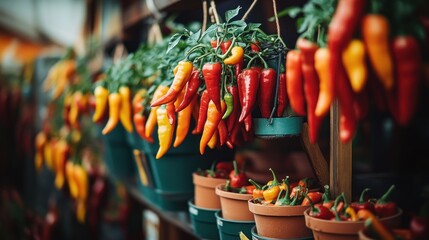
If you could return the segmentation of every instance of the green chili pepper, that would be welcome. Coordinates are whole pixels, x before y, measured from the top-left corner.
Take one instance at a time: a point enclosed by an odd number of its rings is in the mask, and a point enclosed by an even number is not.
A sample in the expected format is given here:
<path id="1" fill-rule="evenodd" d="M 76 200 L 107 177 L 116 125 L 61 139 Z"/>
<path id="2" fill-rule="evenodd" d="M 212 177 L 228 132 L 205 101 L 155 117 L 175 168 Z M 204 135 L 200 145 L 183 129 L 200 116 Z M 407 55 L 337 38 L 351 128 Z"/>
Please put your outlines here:
<path id="1" fill-rule="evenodd" d="M 232 93 L 231 95 L 228 91 L 224 96 L 224 100 L 226 104 L 226 111 L 222 118 L 223 119 L 224 119 L 228 118 L 231 113 L 232 113 L 233 109 L 233 98 Z"/>

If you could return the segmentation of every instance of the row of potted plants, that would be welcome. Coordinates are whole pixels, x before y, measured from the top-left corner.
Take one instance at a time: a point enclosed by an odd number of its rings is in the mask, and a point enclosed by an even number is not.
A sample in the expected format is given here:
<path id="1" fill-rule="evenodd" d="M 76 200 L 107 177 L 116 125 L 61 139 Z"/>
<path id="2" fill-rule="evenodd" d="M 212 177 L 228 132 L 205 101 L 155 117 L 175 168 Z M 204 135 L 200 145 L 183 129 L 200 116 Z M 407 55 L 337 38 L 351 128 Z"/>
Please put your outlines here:
<path id="1" fill-rule="evenodd" d="M 190 215 L 194 216 L 204 212 L 206 218 L 200 221 L 206 221 L 204 231 L 201 231 L 197 218 L 192 218 L 196 233 L 206 238 L 237 239 L 241 231 L 247 236 L 252 236 L 257 239 L 321 239 L 359 239 L 358 233 L 365 227 L 365 221 L 370 221 L 377 226 L 376 231 L 383 233 L 380 224 L 389 227 L 398 227 L 400 224 L 402 212 L 394 202 L 390 201 L 390 197 L 395 188 L 393 185 L 379 200 L 367 198 L 368 188 L 363 191 L 359 200 L 351 203 L 347 202 L 344 193 L 338 196 L 335 200 L 331 198 L 329 186 L 324 186 L 322 192 L 320 186 L 312 179 L 305 179 L 291 183 L 288 175 L 280 182 L 271 168 L 273 179 L 263 186 L 246 177 L 245 173 L 238 170 L 236 162 L 232 163 L 219 163 L 218 167 L 203 171 L 198 171 L 193 174 L 195 189 L 195 201 L 190 204 Z M 234 226 L 224 230 L 228 224 L 234 224 Z M 220 235 L 216 234 L 216 224 Z"/>

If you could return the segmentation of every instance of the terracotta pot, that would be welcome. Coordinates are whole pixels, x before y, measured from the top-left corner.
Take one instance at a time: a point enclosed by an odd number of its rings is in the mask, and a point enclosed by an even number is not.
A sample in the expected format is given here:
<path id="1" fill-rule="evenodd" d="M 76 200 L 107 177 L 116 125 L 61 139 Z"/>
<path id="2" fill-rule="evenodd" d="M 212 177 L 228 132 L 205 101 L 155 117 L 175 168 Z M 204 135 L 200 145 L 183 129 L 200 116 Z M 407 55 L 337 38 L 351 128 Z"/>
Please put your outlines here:
<path id="1" fill-rule="evenodd" d="M 312 236 L 312 231 L 305 226 L 304 211 L 308 209 L 308 206 L 274 206 L 262 205 L 249 200 L 248 205 L 249 209 L 254 215 L 257 230 L 259 235 L 263 237 L 284 239 L 307 238 Z"/>
<path id="2" fill-rule="evenodd" d="M 195 205 L 202 208 L 213 209 L 221 209 L 220 199 L 218 195 L 216 195 L 215 189 L 217 185 L 226 183 L 226 179 L 215 178 L 211 178 L 203 176 L 193 173 L 194 192 L 195 198 Z"/>
<path id="3" fill-rule="evenodd" d="M 227 220 L 244 221 L 254 221 L 253 214 L 249 211 L 247 201 L 252 198 L 252 194 L 244 194 L 229 192 L 222 190 L 225 184 L 219 184 L 216 188 L 216 193 L 220 198 L 222 212 L 223 218 Z"/>
<path id="4" fill-rule="evenodd" d="M 313 230 L 313 234 L 315 239 L 325 240 L 359 240 L 358 232 L 364 228 L 364 221 L 349 222 L 333 221 L 320 219 L 308 216 L 309 209 L 304 213 L 305 217 L 305 222 L 307 227 Z M 398 210 L 400 211 L 395 215 L 390 217 L 379 219 L 385 226 L 392 228 L 400 226 L 401 220 L 402 210 Z"/>
<path id="5" fill-rule="evenodd" d="M 409 229 L 394 229 L 393 232 L 395 236 L 399 236 L 403 238 L 404 239 L 410 239 L 411 233 Z M 358 232 L 359 238 L 359 240 L 374 240 L 376 239 L 367 236 L 363 230 L 361 230 Z"/>

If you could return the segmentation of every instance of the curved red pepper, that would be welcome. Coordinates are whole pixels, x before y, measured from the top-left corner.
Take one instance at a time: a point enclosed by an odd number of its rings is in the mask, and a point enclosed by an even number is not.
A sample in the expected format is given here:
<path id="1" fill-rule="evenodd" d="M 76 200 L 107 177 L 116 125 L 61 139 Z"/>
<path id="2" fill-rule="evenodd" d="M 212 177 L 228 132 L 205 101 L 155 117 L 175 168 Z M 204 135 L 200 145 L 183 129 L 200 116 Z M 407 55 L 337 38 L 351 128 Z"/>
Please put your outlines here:
<path id="1" fill-rule="evenodd" d="M 341 115 L 340 118 L 340 140 L 345 143 L 349 141 L 353 138 L 356 128 L 356 120 L 354 108 L 354 94 L 349 80 L 343 66 L 340 66 L 336 76 L 337 76 L 336 93 L 338 97 L 340 108 Z"/>
<path id="2" fill-rule="evenodd" d="M 200 106 L 199 111 L 198 117 L 197 124 L 196 128 L 194 129 L 192 133 L 195 134 L 201 133 L 203 130 L 205 122 L 206 122 L 207 116 L 208 105 L 210 100 L 207 90 L 204 90 L 201 96 Z"/>
<path id="3" fill-rule="evenodd" d="M 274 92 L 276 85 L 276 71 L 272 68 L 262 69 L 261 74 L 259 80 L 258 99 L 259 107 L 261 114 L 262 118 L 268 118 L 270 117 L 273 106 L 274 96 Z"/>
<path id="4" fill-rule="evenodd" d="M 215 104 L 216 108 L 219 112 L 221 112 L 220 95 L 220 82 L 222 70 L 222 65 L 218 62 L 214 62 L 216 63 L 208 63 L 204 64 L 202 71 L 204 79 L 206 84 L 206 88 L 208 92 L 210 98 L 213 102 Z"/>
<path id="5" fill-rule="evenodd" d="M 198 69 L 194 69 L 189 80 L 186 85 L 186 88 L 183 100 L 176 109 L 176 112 L 179 112 L 186 108 L 192 101 L 198 90 L 201 83 L 201 80 L 199 76 L 200 75 L 200 71 Z"/>
<path id="6" fill-rule="evenodd" d="M 398 210 L 397 204 L 389 199 L 391 195 L 395 189 L 395 185 L 392 185 L 384 195 L 379 199 L 377 201 L 375 204 L 375 211 L 377 216 L 381 218 L 392 216 L 396 214 L 397 214 Z"/>
<path id="7" fill-rule="evenodd" d="M 234 127 L 234 126 L 238 120 L 238 115 L 241 110 L 240 109 L 240 102 L 238 86 L 236 85 L 227 85 L 227 89 L 229 93 L 233 96 L 233 109 L 231 113 L 227 119 L 226 120 L 227 128 L 229 132 L 232 132 Z"/>
<path id="8" fill-rule="evenodd" d="M 282 117 L 284 111 L 285 111 L 287 104 L 288 100 L 287 96 L 287 92 L 286 77 L 285 73 L 281 73 L 283 74 L 280 74 L 280 78 L 278 96 L 277 116 L 278 117 Z"/>
<path id="9" fill-rule="evenodd" d="M 305 104 L 305 100 L 302 68 L 302 54 L 298 51 L 292 50 L 287 53 L 286 60 L 286 79 L 287 91 L 290 103 L 291 106 L 295 113 L 301 116 L 306 116 Z"/>
<path id="10" fill-rule="evenodd" d="M 249 69 L 245 69 L 239 76 L 237 81 L 238 85 L 242 109 L 239 119 L 239 122 L 243 122 L 246 117 L 250 115 L 256 102 L 257 94 L 259 86 L 259 73 L 255 70 Z"/>
<path id="11" fill-rule="evenodd" d="M 303 38 L 299 38 L 297 42 L 297 48 L 301 51 L 302 55 L 302 70 L 304 78 L 304 88 L 305 96 L 307 103 L 307 117 L 309 128 L 309 134 L 310 142 L 314 144 L 317 140 L 318 133 L 322 122 L 322 118 L 315 116 L 315 110 L 317 103 L 319 91 L 319 80 L 314 65 L 314 55 L 318 47 L 315 43 Z"/>

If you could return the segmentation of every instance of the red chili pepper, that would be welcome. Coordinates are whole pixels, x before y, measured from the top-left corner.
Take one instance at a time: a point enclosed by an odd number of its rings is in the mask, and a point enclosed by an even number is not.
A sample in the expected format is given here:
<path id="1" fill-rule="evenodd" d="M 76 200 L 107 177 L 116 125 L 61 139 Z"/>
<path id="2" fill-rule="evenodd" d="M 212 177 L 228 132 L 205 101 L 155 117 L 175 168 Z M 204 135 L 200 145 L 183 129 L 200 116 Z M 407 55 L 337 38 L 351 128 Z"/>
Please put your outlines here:
<path id="1" fill-rule="evenodd" d="M 273 107 L 274 96 L 274 92 L 276 85 L 276 71 L 272 68 L 262 69 L 261 74 L 259 80 L 258 99 L 259 107 L 261 114 L 262 118 L 269 118 Z"/>
<path id="2" fill-rule="evenodd" d="M 242 145 L 244 140 L 243 141 L 242 130 L 242 123 L 239 123 L 237 118 L 237 121 L 232 130 L 231 135 L 230 133 L 231 141 L 235 146 L 240 146 Z"/>
<path id="3" fill-rule="evenodd" d="M 174 102 L 169 102 L 171 103 L 167 103 L 166 106 L 167 114 L 169 123 L 171 124 L 169 125 L 175 125 L 176 121 L 176 113 L 175 109 Z"/>
<path id="4" fill-rule="evenodd" d="M 302 68 L 302 54 L 298 51 L 292 50 L 287 53 L 286 60 L 286 83 L 288 96 L 291 106 L 295 113 L 302 116 L 306 116 L 305 104 L 305 100 Z"/>
<path id="5" fill-rule="evenodd" d="M 365 118 L 367 116 L 369 109 L 369 100 L 368 91 L 365 87 L 360 93 L 355 93 L 354 109 L 356 118 L 357 120 L 361 120 Z"/>
<path id="6" fill-rule="evenodd" d="M 238 81 L 237 79 L 242 109 L 239 119 L 239 122 L 243 122 L 246 117 L 250 115 L 256 102 L 257 94 L 259 86 L 259 73 L 255 70 L 249 69 L 245 69 L 239 76 Z"/>
<path id="7" fill-rule="evenodd" d="M 221 120 L 218 126 L 219 136 L 219 140 L 220 146 L 222 146 L 229 140 L 228 136 L 228 132 L 226 124 L 224 120 Z"/>
<path id="8" fill-rule="evenodd" d="M 373 203 L 367 200 L 365 200 L 365 194 L 370 190 L 369 188 L 365 188 L 362 192 L 360 196 L 360 198 L 358 202 L 353 202 L 349 205 L 355 210 L 356 214 L 359 210 L 365 209 L 373 213 L 375 213 L 375 208 Z"/>
<path id="9" fill-rule="evenodd" d="M 236 79 L 238 79 L 238 75 L 242 72 L 244 63 L 244 58 L 242 58 L 242 59 L 239 63 L 235 64 L 235 75 Z"/>
<path id="10" fill-rule="evenodd" d="M 396 97 L 398 109 L 398 118 L 397 120 L 400 125 L 405 125 L 409 124 L 414 114 L 416 108 L 419 84 L 421 79 L 421 64 L 420 49 L 418 41 L 413 36 L 399 36 L 393 39 L 392 48 L 393 57 L 396 68 L 397 84 L 397 90 Z"/>
<path id="11" fill-rule="evenodd" d="M 222 54 L 225 54 L 228 50 L 230 47 L 232 43 L 232 41 L 230 40 L 229 40 L 222 42 L 220 45 L 220 47 Z"/>
<path id="12" fill-rule="evenodd" d="M 192 101 L 194 97 L 197 93 L 199 87 L 201 83 L 201 80 L 199 76 L 200 75 L 200 71 L 198 69 L 194 69 L 189 80 L 186 85 L 186 88 L 183 101 L 180 104 L 176 109 L 176 112 L 179 112 L 186 108 Z"/>
<path id="13" fill-rule="evenodd" d="M 303 38 L 299 38 L 297 42 L 297 48 L 301 51 L 302 55 L 302 70 L 304 78 L 304 88 L 305 96 L 307 104 L 307 114 L 309 129 L 309 134 L 310 142 L 314 144 L 317 140 L 318 133 L 322 122 L 322 118 L 315 116 L 315 110 L 317 103 L 319 91 L 319 80 L 314 65 L 314 55 L 318 47 L 315 43 Z"/>
<path id="14" fill-rule="evenodd" d="M 340 139 L 342 142 L 346 142 L 350 141 L 353 137 L 354 133 L 356 129 L 356 120 L 354 108 L 354 94 L 350 82 L 343 66 L 340 66 L 336 76 L 337 76 L 337 80 L 336 89 L 340 107 L 341 108 L 340 125 Z"/>
<path id="15" fill-rule="evenodd" d="M 234 170 L 234 167 L 232 162 L 218 162 L 216 165 L 216 170 L 224 170 L 229 173 L 233 170 Z"/>
<path id="16" fill-rule="evenodd" d="M 246 132 L 250 132 L 253 124 L 252 116 L 250 115 L 248 115 L 244 120 L 244 127 L 246 128 L 244 128 Z"/>
<path id="17" fill-rule="evenodd" d="M 391 195 L 395 189 L 395 185 L 392 185 L 384 195 L 379 199 L 377 201 L 375 204 L 375 211 L 377 216 L 381 218 L 392 216 L 396 214 L 397 214 L 398 210 L 397 204 L 389 199 Z"/>
<path id="18" fill-rule="evenodd" d="M 238 86 L 236 85 L 227 85 L 227 89 L 229 93 L 233 96 L 233 109 L 231 113 L 227 119 L 226 120 L 227 128 L 229 132 L 232 132 L 234 127 L 234 126 L 238 120 L 238 115 L 240 112 L 240 102 Z"/>
<path id="19" fill-rule="evenodd" d="M 323 193 L 319 192 L 310 192 L 307 194 L 308 198 L 307 197 L 302 201 L 301 206 L 310 206 L 310 203 L 309 198 L 314 205 L 322 200 Z"/>
<path id="20" fill-rule="evenodd" d="M 320 219 L 330 220 L 336 216 L 330 211 L 330 209 L 323 206 L 317 205 L 319 206 L 315 206 L 311 200 L 307 195 L 306 198 L 308 201 L 311 207 L 311 209 L 309 213 L 309 216 Z"/>
<path id="21" fill-rule="evenodd" d="M 255 42 L 250 43 L 251 51 L 254 52 L 260 52 L 260 46 L 259 48 L 260 44 L 260 43 L 259 41 L 255 41 Z"/>
<path id="22" fill-rule="evenodd" d="M 202 71 L 204 79 L 206 84 L 206 88 L 208 92 L 210 100 L 212 100 L 215 105 L 217 110 L 221 113 L 220 94 L 220 84 L 222 69 L 222 65 L 218 62 L 214 62 L 216 63 L 208 63 L 204 64 Z"/>
<path id="23" fill-rule="evenodd" d="M 277 116 L 278 117 L 282 117 L 283 113 L 285 110 L 286 109 L 288 100 L 287 95 L 287 90 L 286 77 L 285 73 L 281 73 L 280 76 L 279 88 L 278 97 Z"/>
<path id="24" fill-rule="evenodd" d="M 249 185 L 248 183 L 248 179 L 245 173 L 238 170 L 237 163 L 236 161 L 233 161 L 234 170 L 231 171 L 229 177 L 230 177 L 230 181 L 231 187 L 236 188 L 241 188 L 241 187 Z"/>
<path id="25" fill-rule="evenodd" d="M 204 90 L 201 96 L 201 100 L 200 105 L 198 117 L 197 124 L 196 128 L 194 129 L 192 133 L 194 134 L 198 134 L 202 132 L 207 118 L 207 112 L 210 99 L 207 90 Z"/>

